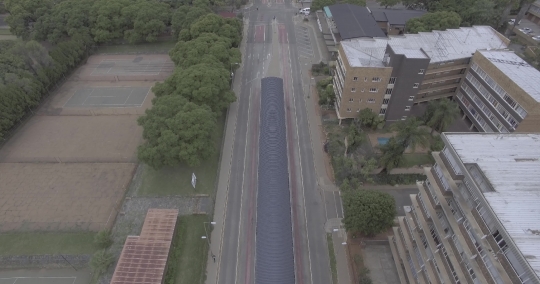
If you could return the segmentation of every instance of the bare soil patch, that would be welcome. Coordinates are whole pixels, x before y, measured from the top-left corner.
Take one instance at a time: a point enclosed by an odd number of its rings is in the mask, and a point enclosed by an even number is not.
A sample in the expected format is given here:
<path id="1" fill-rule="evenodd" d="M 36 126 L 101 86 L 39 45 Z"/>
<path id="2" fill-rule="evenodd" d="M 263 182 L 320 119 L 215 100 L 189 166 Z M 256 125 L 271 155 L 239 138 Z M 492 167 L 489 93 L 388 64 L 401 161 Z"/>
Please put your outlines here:
<path id="1" fill-rule="evenodd" d="M 132 115 L 122 115 L 120 116 L 37 116 L 32 119 L 9 140 L 0 151 L 0 162 L 34 162 L 72 163 L 77 162 L 82 163 L 93 162 L 136 162 L 136 149 L 142 140 L 142 128 L 138 126 L 136 120 L 138 116 Z"/>
<path id="2" fill-rule="evenodd" d="M 2 183 L 0 183 L 0 195 L 2 199 L 0 206 L 0 232 L 15 231 L 75 231 L 86 230 L 95 231 L 110 227 L 116 215 L 116 207 L 120 205 L 125 191 L 132 177 L 136 164 L 128 163 L 102 164 L 90 163 L 63 164 L 57 163 L 41 164 L 19 163 L 0 163 L 0 173 L 2 173 Z"/>

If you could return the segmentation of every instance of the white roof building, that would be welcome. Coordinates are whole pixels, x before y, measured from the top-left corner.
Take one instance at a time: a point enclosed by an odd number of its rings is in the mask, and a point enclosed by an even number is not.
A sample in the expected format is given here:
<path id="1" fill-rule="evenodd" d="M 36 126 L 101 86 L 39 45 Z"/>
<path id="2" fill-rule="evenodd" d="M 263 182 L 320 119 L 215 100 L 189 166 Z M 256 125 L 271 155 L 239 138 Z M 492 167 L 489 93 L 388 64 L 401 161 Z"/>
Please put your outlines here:
<path id="1" fill-rule="evenodd" d="M 390 36 L 387 38 L 361 38 L 341 41 L 341 44 L 351 66 L 356 67 L 384 67 L 383 60 L 388 43 L 394 50 L 398 49 L 404 54 L 413 58 L 430 58 L 430 62 L 441 62 L 448 61 L 470 57 L 478 50 L 483 49 L 506 49 L 508 46 L 508 40 L 502 35 L 489 26 L 474 26 L 472 27 L 464 27 L 457 29 L 449 29 L 445 31 L 421 32 L 417 34 L 407 34 L 400 36 Z"/>
<path id="2" fill-rule="evenodd" d="M 483 196 L 494 214 L 530 266 L 540 279 L 540 133 L 528 134 L 501 134 L 485 133 L 479 134 L 443 133 L 447 147 L 451 147 L 465 166 L 474 163 L 487 182 L 487 186 L 481 186 Z"/>

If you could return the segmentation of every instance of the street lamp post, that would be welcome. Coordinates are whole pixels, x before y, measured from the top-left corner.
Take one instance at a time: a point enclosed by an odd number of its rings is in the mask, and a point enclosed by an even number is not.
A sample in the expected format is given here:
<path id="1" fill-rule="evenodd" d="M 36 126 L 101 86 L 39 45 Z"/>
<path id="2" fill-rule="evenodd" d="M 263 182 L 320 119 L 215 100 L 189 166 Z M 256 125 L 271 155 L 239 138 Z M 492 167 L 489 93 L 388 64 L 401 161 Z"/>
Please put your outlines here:
<path id="1" fill-rule="evenodd" d="M 205 239 L 206 239 L 208 244 L 211 255 L 215 263 L 215 256 L 212 251 L 209 239 L 208 230 L 207 232 L 206 224 L 215 225 L 216 225 L 216 222 L 203 222 L 203 226 L 205 231 L 205 235 L 200 238 Z"/>

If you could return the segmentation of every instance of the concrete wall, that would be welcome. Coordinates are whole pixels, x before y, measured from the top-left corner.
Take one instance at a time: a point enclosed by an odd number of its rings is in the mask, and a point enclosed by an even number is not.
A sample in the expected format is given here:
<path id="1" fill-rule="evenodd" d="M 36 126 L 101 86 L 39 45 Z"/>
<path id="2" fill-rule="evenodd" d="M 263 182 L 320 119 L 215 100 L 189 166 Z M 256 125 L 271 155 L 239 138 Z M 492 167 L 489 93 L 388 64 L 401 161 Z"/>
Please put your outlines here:
<path id="1" fill-rule="evenodd" d="M 412 111 L 406 110 L 406 106 L 412 108 L 415 99 L 410 99 L 411 96 L 416 97 L 420 87 L 414 88 L 415 83 L 421 84 L 425 74 L 419 74 L 420 69 L 426 70 L 430 60 L 427 58 L 423 59 L 417 58 L 408 58 L 403 55 L 397 54 L 392 50 L 390 46 L 387 46 L 386 52 L 390 58 L 389 66 L 393 67 L 391 77 L 396 77 L 396 79 L 386 113 L 385 118 L 388 123 L 399 121 L 405 116 L 410 116 Z"/>

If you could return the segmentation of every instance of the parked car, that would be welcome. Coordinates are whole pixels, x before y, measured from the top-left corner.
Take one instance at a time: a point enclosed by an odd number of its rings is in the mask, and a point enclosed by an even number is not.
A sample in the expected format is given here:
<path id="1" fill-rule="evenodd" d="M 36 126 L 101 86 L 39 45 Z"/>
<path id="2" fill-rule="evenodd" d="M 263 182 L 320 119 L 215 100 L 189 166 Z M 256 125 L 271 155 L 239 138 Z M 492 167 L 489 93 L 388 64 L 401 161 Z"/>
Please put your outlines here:
<path id="1" fill-rule="evenodd" d="M 303 8 L 299 10 L 299 13 L 302 14 L 306 15 L 306 16 L 310 14 L 310 8 Z"/>
<path id="2" fill-rule="evenodd" d="M 540 41 L 540 36 L 533 36 L 532 39 L 536 41 Z"/>
<path id="3" fill-rule="evenodd" d="M 508 24 L 513 25 L 514 25 L 515 21 L 515 19 L 510 19 L 508 23 Z M 517 25 L 520 25 L 521 21 L 522 20 L 520 20 Z"/>

